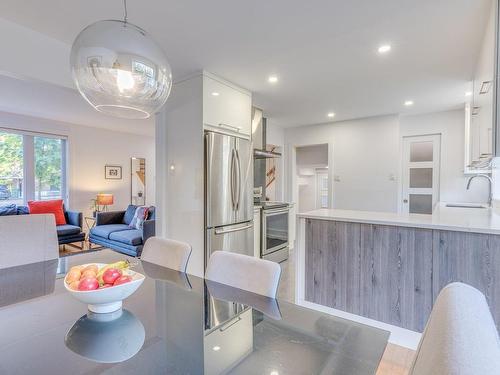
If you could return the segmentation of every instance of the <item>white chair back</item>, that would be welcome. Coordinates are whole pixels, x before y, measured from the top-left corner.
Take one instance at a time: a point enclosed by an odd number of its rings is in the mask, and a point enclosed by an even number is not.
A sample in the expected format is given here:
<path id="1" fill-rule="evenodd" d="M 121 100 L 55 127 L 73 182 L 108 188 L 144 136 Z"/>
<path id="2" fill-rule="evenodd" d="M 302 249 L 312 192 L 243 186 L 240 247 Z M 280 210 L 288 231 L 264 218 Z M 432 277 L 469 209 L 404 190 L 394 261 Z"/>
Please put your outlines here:
<path id="1" fill-rule="evenodd" d="M 55 219 L 53 214 L 32 214 L 28 215 L 20 215 L 4 216 L 0 217 L 0 269 L 55 259 L 59 258 L 59 250 Z"/>
<path id="2" fill-rule="evenodd" d="M 209 259 L 205 275 L 206 279 L 257 294 L 266 296 L 275 299 L 279 283 L 281 272 L 281 268 L 278 263 L 226 251 L 215 251 Z"/>
<path id="3" fill-rule="evenodd" d="M 446 286 L 438 295 L 420 342 L 410 373 L 414 375 L 427 375 L 431 374 L 450 375 L 454 374 L 467 375 L 487 375 L 500 374 L 500 343 L 497 330 L 484 295 L 478 290 L 466 284 L 460 283 L 453 283 Z"/>
<path id="4" fill-rule="evenodd" d="M 176 270 L 181 272 L 185 272 L 192 249 L 189 244 L 179 241 L 156 237 L 150 237 L 145 244 L 141 256 L 141 260 L 168 268 Z"/>

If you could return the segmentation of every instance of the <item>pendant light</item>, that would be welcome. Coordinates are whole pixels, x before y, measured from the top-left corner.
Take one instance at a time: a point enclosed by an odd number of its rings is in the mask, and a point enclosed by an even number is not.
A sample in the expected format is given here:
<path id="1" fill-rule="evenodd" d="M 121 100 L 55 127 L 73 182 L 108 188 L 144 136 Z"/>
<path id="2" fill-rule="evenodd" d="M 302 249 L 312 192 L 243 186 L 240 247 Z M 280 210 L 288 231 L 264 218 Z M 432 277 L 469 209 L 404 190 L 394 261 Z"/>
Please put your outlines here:
<path id="1" fill-rule="evenodd" d="M 166 101 L 170 93 L 172 82 L 172 75 L 170 66 L 164 53 L 155 41 L 142 29 L 128 22 L 127 17 L 127 4 L 124 0 L 124 20 L 105 20 L 94 23 L 82 30 L 75 40 L 72 46 L 70 62 L 73 79 L 80 94 L 98 111 L 118 117 L 137 119 L 145 119 L 157 112 Z"/>

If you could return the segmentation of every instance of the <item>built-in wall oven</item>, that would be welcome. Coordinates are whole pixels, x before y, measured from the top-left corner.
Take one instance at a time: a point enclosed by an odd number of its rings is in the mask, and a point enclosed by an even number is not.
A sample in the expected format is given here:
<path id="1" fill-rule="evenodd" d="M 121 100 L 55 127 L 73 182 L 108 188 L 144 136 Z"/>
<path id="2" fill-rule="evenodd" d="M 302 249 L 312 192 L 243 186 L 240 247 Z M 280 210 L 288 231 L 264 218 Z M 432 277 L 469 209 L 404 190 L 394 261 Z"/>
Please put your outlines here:
<path id="1" fill-rule="evenodd" d="M 262 258 L 265 259 L 277 262 L 281 262 L 288 259 L 289 251 L 289 209 L 288 205 L 275 206 L 271 205 L 268 206 L 264 205 L 262 211 L 262 242 L 261 244 Z"/>

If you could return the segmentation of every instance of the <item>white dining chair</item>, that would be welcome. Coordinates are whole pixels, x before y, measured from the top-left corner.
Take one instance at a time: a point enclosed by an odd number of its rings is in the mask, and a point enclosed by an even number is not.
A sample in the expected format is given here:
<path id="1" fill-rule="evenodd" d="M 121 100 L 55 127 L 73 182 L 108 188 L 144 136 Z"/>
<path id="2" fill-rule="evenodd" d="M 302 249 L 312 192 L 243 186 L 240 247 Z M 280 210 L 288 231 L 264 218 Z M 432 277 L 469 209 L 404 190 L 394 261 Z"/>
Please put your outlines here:
<path id="1" fill-rule="evenodd" d="M 441 290 L 433 307 L 421 339 L 409 375 L 427 375 L 431 374 L 450 375 L 458 374 L 463 375 L 487 375 L 500 374 L 500 342 L 496 327 L 485 297 L 480 291 L 467 284 L 457 282 L 448 285 Z"/>
<path id="2" fill-rule="evenodd" d="M 257 294 L 266 296 L 271 298 L 275 298 L 279 284 L 281 272 L 281 266 L 277 263 L 227 251 L 216 251 L 210 256 L 205 274 L 206 279 Z"/>
<path id="3" fill-rule="evenodd" d="M 157 237 L 150 237 L 145 244 L 141 256 L 141 260 L 168 268 L 176 270 L 181 272 L 185 272 L 192 249 L 190 245 L 184 242 L 168 239 Z"/>

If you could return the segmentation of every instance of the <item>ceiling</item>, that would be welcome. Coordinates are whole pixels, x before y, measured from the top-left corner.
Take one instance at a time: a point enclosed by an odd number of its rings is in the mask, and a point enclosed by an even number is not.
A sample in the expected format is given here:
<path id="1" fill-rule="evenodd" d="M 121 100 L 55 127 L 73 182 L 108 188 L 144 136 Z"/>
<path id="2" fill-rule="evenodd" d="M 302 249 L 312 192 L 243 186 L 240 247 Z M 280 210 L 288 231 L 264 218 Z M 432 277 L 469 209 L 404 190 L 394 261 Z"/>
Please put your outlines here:
<path id="1" fill-rule="evenodd" d="M 263 109 L 272 124 L 292 126 L 328 122 L 327 112 L 336 112 L 335 120 L 340 120 L 395 113 L 408 113 L 402 102 L 411 98 L 415 103 L 411 111 L 420 113 L 455 108 L 464 102 L 464 91 L 472 77 L 492 0 L 391 0 L 377 1 L 355 0 L 336 0 L 312 2 L 294 0 L 252 1 L 217 0 L 208 1 L 128 0 L 129 21 L 146 29 L 164 47 L 172 66 L 174 79 L 185 77 L 203 68 L 254 92 L 254 102 Z M 44 0 L 42 7 L 39 0 L 1 0 L 0 16 L 70 44 L 82 28 L 96 20 L 122 17 L 122 2 L 118 0 Z M 392 51 L 382 56 L 376 52 L 381 43 L 391 43 Z M 277 84 L 267 83 L 267 76 L 274 73 L 280 78 Z"/>
<path id="2" fill-rule="evenodd" d="M 70 123 L 138 134 L 154 136 L 154 120 L 152 119 L 138 121 L 118 118 L 105 115 L 93 109 L 80 95 L 77 91 L 68 88 L 31 80 L 28 81 L 0 74 L 0 111 L 20 114 L 48 119 Z"/>

